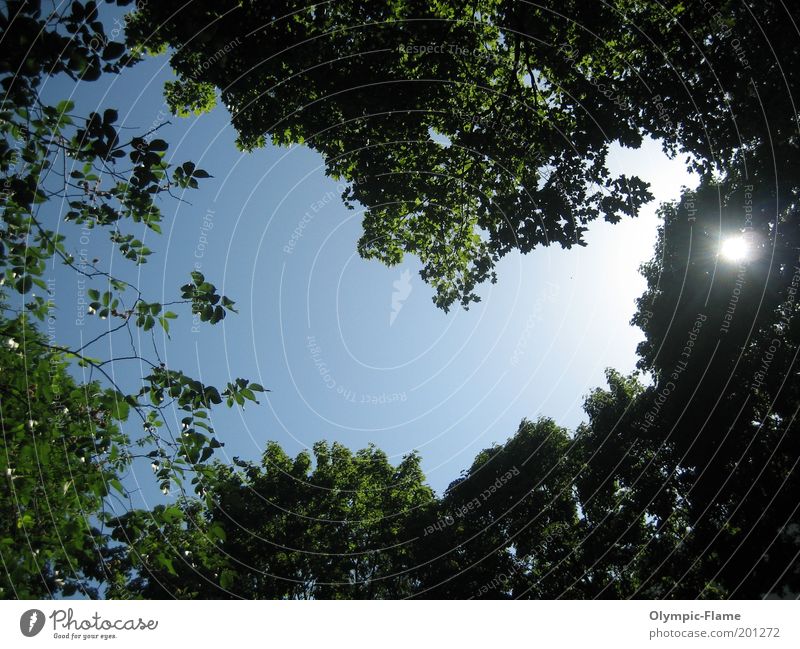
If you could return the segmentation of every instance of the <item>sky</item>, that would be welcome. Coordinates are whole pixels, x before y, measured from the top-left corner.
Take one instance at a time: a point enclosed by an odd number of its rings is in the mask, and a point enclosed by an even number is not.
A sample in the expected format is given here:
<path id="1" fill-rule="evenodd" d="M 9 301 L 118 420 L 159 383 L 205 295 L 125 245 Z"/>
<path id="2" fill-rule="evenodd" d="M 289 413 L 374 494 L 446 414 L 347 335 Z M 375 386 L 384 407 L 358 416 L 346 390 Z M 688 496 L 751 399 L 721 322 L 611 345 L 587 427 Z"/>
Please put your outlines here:
<path id="1" fill-rule="evenodd" d="M 373 442 L 396 463 L 410 451 L 419 450 L 430 485 L 441 493 L 481 450 L 513 435 L 522 419 L 546 416 L 573 430 L 583 419 L 584 396 L 603 383 L 607 366 L 628 373 L 636 367 L 635 347 L 644 336 L 628 323 L 645 284 L 637 268 L 651 257 L 658 221 L 654 210 L 661 201 L 677 198 L 682 185 L 694 185 L 681 160 L 669 160 L 652 140 L 638 150 L 612 148 L 611 172 L 637 174 L 649 182 L 656 198 L 635 218 L 613 225 L 597 221 L 589 227 L 584 249 L 541 248 L 525 256 L 510 254 L 497 267 L 498 283 L 480 287 L 481 303 L 446 313 L 433 306 L 431 288 L 418 277 L 419 263 L 413 257 L 392 268 L 358 258 L 355 244 L 361 233 L 361 212 L 343 207 L 337 182 L 325 177 L 321 156 L 305 147 L 267 147 L 249 154 L 238 151 L 227 111 L 221 106 L 209 114 L 183 119 L 170 116 L 162 98 L 163 81 L 172 78 L 166 57 L 152 58 L 120 75 L 77 85 L 58 77 L 43 86 L 43 99 L 53 103 L 72 95 L 77 114 L 117 107 L 124 133 L 139 134 L 153 127 L 170 145 L 167 158 L 177 165 L 191 159 L 213 176 L 179 200 L 163 199 L 163 235 L 129 228 L 155 252 L 148 263 L 137 268 L 116 253 L 105 232 L 95 232 L 82 242 L 73 233 L 68 240 L 76 253 L 82 248 L 103 267 L 134 282 L 152 302 L 176 299 L 191 270 L 198 270 L 236 303 L 239 311 L 215 326 L 194 323 L 187 308 L 172 325 L 169 339 L 160 331 L 156 339 L 165 363 L 218 386 L 242 376 L 271 389 L 258 406 L 214 411 L 213 422 L 223 446 L 219 459 L 257 459 L 268 440 L 275 440 L 293 455 L 321 440 L 338 441 L 355 450 Z M 67 344 L 85 341 L 110 324 L 86 317 L 78 324 L 78 287 L 75 275 L 55 265 L 50 272 L 56 283 L 57 337 Z M 155 500 L 149 466 L 137 464 L 126 482 L 141 488 L 142 505 Z M 92 356 L 126 355 L 131 350 L 126 335 L 105 338 Z M 135 387 L 147 368 L 129 363 L 117 367 L 119 381 Z M 48 205 L 51 225 L 58 217 L 61 205 Z M 137 341 L 144 351 L 153 348 L 148 336 Z"/>

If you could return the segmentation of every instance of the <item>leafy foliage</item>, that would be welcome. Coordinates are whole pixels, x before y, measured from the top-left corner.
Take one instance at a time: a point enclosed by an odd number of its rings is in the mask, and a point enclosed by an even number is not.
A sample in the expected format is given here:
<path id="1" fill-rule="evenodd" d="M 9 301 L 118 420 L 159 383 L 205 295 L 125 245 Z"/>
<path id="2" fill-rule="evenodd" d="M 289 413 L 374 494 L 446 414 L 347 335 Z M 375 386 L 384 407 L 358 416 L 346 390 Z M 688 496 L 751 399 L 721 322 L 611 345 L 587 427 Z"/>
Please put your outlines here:
<path id="1" fill-rule="evenodd" d="M 10 491 L 3 491 L 4 525 L 0 540 L 6 570 L 0 585 L 4 598 L 81 593 L 96 596 L 97 580 L 107 578 L 96 558 L 108 548 L 110 518 L 105 514 L 111 486 L 129 507 L 122 476 L 132 457 L 150 457 L 160 488 L 166 493 L 190 474 L 196 486 L 213 451 L 222 445 L 208 421 L 208 410 L 225 399 L 229 407 L 251 401 L 265 388 L 240 378 L 221 391 L 166 366 L 158 356 L 153 329 L 157 324 L 167 333 L 178 313 L 165 307 L 185 305 L 203 321 L 215 324 L 234 310 L 234 302 L 196 272 L 177 300 L 166 303 L 147 300 L 136 286 L 104 270 L 100 262 L 71 253 L 70 235 L 103 229 L 122 257 L 136 265 L 145 263 L 154 252 L 144 244 L 144 232 L 160 233 L 164 217 L 158 205 L 163 197 L 194 188 L 211 175 L 189 160 L 176 167 L 166 162 L 168 143 L 149 132 L 125 139 L 113 107 L 79 116 L 71 100 L 48 106 L 40 100 L 39 89 L 47 75 L 65 73 L 77 81 L 92 81 L 135 64 L 140 54 L 106 36 L 96 2 L 73 2 L 44 16 L 39 2 L 8 2 L 0 12 L 3 48 L 0 77 L 4 95 L 0 109 L 0 174 L 2 178 L 2 211 L 0 219 L 0 322 L 14 353 L 4 347 L 3 438 L 0 454 Z M 58 317 L 47 268 L 57 262 L 69 268 L 86 289 L 88 315 L 108 322 L 107 328 L 77 348 L 41 332 L 42 323 Z M 111 369 L 120 361 L 136 360 L 150 369 L 137 392 L 124 389 Z M 128 334 L 133 353 L 105 359 L 94 357 L 101 344 L 115 334 Z M 150 334 L 156 358 L 149 358 L 134 345 L 134 329 Z M 54 412 L 52 397 L 57 388 L 64 396 L 64 415 Z M 70 379 L 70 373 L 81 367 L 89 377 L 84 385 Z M 168 408 L 183 410 L 181 423 L 170 421 Z"/>
<path id="2" fill-rule="evenodd" d="M 797 435 L 798 255 L 797 74 L 798 41 L 781 2 L 723 3 L 713 13 L 702 3 L 519 3 L 485 0 L 465 6 L 447 1 L 333 2 L 314 6 L 197 0 L 193 3 L 149 2 L 127 19 L 129 47 L 107 40 L 92 1 L 43 17 L 37 3 L 9 2 L 0 22 L 11 54 L 0 63 L 0 81 L 6 94 L 0 115 L 3 208 L 0 264 L 5 292 L 30 301 L 19 309 L 4 303 L 0 334 L 3 493 L 0 497 L 0 587 L 5 598 L 77 593 L 119 597 L 406 598 L 627 598 L 794 597 L 800 592 Z M 168 144 L 148 132 L 123 142 L 113 108 L 79 117 L 71 104 L 41 105 L 36 91 L 48 71 L 88 81 L 136 63 L 140 53 L 167 49 L 179 78 L 165 89 L 170 108 L 181 116 L 211 109 L 217 88 L 230 111 L 243 148 L 304 142 L 324 155 L 329 176 L 348 182 L 344 201 L 367 206 L 359 252 L 394 265 L 407 253 L 418 255 L 441 308 L 470 303 L 502 255 L 552 243 L 581 245 L 588 222 L 631 215 L 651 197 L 641 180 L 607 171 L 609 142 L 638 147 L 644 133 L 661 139 L 667 151 L 686 153 L 702 184 L 661 209 L 662 225 L 653 259 L 642 268 L 648 286 L 632 322 L 643 330 L 639 368 L 651 381 L 614 372 L 585 401 L 586 422 L 571 434 L 550 420 L 524 421 L 508 442 L 485 449 L 440 498 L 426 485 L 416 453 L 395 466 L 374 446 L 353 454 L 340 444 L 319 444 L 293 458 L 273 442 L 259 462 L 211 462 L 220 440 L 208 421 L 215 405 L 243 406 L 265 388 L 239 377 L 220 389 L 135 353 L 150 368 L 138 393 L 124 393 L 105 368 L 119 359 L 92 359 L 89 347 L 116 331 L 168 331 L 178 305 L 214 325 L 236 306 L 195 270 L 172 303 L 149 302 L 135 287 L 71 256 L 60 228 L 39 207 L 60 198 L 68 207 L 61 220 L 81 227 L 105 229 L 122 256 L 139 265 L 153 254 L 130 224 L 158 233 L 163 219 L 155 198 L 196 187 L 210 175 L 190 162 L 167 165 Z M 55 258 L 91 282 L 89 312 L 114 324 L 79 349 L 68 349 L 38 333 L 34 320 L 49 316 L 44 264 Z M 121 477 L 133 457 L 147 457 L 164 492 L 190 472 L 195 492 L 147 511 L 106 512 L 109 499 L 127 496 Z M 721 240 L 745 236 L 748 256 L 734 264 L 718 256 Z M 733 43 L 746 37 L 770 46 L 751 58 Z M 182 411 L 177 435 L 163 412 L 173 406 Z M 71 362 L 90 372 L 85 383 L 72 378 Z M 130 437 L 125 426 L 139 417 L 144 432 Z"/>
<path id="3" fill-rule="evenodd" d="M 667 388 L 669 397 L 650 421 L 631 422 L 653 440 L 664 440 L 660 456 L 674 469 L 669 479 L 687 508 L 682 548 L 689 556 L 688 564 L 701 565 L 710 582 L 721 582 L 731 595 L 756 598 L 770 592 L 789 594 L 800 591 L 797 571 L 792 568 L 798 548 L 796 499 L 800 450 L 793 432 L 798 405 L 795 359 L 800 341 L 797 316 L 798 252 L 797 207 L 791 203 L 783 213 L 775 214 L 772 188 L 732 181 L 715 185 L 706 184 L 663 208 L 664 224 L 653 260 L 643 268 L 649 285 L 634 319 L 648 336 L 640 347 L 640 366 L 654 375 L 656 384 L 642 396 L 644 408 L 652 410 L 656 396 Z M 745 259 L 733 262 L 717 255 L 721 241 L 730 236 L 746 238 L 748 248 Z"/>
<path id="4" fill-rule="evenodd" d="M 0 598 L 43 598 L 57 593 L 96 596 L 96 583 L 109 577 L 98 557 L 108 547 L 106 499 L 124 497 L 125 491 L 119 479 L 132 460 L 128 437 L 121 428 L 130 415 L 122 395 L 95 382 L 80 384 L 69 375 L 66 354 L 50 352 L 42 335 L 20 318 L 0 321 L 0 420 L 2 431 L 0 471 L 4 485 L 0 493 L 0 546 Z"/>
<path id="5" fill-rule="evenodd" d="M 383 452 L 371 447 L 354 454 L 339 444 L 316 443 L 313 458 L 305 452 L 292 459 L 275 443 L 268 444 L 260 465 L 235 459 L 232 467 L 216 463 L 213 474 L 203 483 L 205 501 L 183 501 L 178 508 L 158 508 L 151 517 L 147 512 L 130 512 L 119 524 L 129 545 L 127 554 L 116 558 L 121 570 L 133 576 L 132 581 L 118 580 L 117 596 L 134 594 L 157 598 L 170 596 L 317 599 L 397 597 L 414 592 L 408 571 L 414 568 L 415 543 L 409 534 L 408 523 L 433 502 L 433 492 L 425 485 L 417 454 L 406 457 L 396 468 L 391 465 Z"/>
<path id="6" fill-rule="evenodd" d="M 652 198 L 645 184 L 635 176 L 612 176 L 606 163 L 610 143 L 639 147 L 644 133 L 661 140 L 668 151 L 690 153 L 689 165 L 706 176 L 720 171 L 773 179 L 779 195 L 788 197 L 798 185 L 794 169 L 798 153 L 797 118 L 791 94 L 799 82 L 794 66 L 781 65 L 799 55 L 795 25 L 782 2 L 747 3 L 727 1 L 712 10 L 704 3 L 526 3 L 510 0 L 469 2 L 403 0 L 316 4 L 193 1 L 148 3 L 129 23 L 129 41 L 139 47 L 172 48 L 171 62 L 180 79 L 167 87 L 167 97 L 177 114 L 211 107 L 210 88 L 217 88 L 237 130 L 242 148 L 304 143 L 322 154 L 329 176 L 349 183 L 342 197 L 351 208 L 358 203 L 365 207 L 360 255 L 396 265 L 407 252 L 420 258 L 423 278 L 435 288 L 435 303 L 445 309 L 477 300 L 476 285 L 495 278 L 494 264 L 512 250 L 527 252 L 541 245 L 583 246 L 587 224 L 598 218 L 615 223 Z M 793 170 L 775 178 L 774 168 Z"/>
<path id="7" fill-rule="evenodd" d="M 290 3 L 202 2 L 150 2 L 129 21 L 128 38 L 136 46 L 175 48 L 170 61 L 180 78 L 166 87 L 167 100 L 178 115 L 209 107 L 209 88 L 218 88 L 245 150 L 265 145 L 268 136 L 274 144 L 304 143 L 323 154 L 329 176 L 349 183 L 343 197 L 348 206 L 366 205 L 360 255 L 396 265 L 407 252 L 421 258 L 423 278 L 436 289 L 435 302 L 444 309 L 477 300 L 476 284 L 495 279 L 494 264 L 511 250 L 529 251 L 540 245 L 582 246 L 587 223 L 599 217 L 615 223 L 652 197 L 638 177 L 611 176 L 605 163 L 610 142 L 638 145 L 641 135 L 628 104 L 621 107 L 598 93 L 571 93 L 570 83 L 580 76 L 554 42 L 566 32 L 544 9 L 527 6 L 527 16 L 496 0 L 473 3 L 468 7 L 449 2 L 338 2 L 304 7 Z M 608 50 L 599 42 L 585 55 L 605 58 Z"/>

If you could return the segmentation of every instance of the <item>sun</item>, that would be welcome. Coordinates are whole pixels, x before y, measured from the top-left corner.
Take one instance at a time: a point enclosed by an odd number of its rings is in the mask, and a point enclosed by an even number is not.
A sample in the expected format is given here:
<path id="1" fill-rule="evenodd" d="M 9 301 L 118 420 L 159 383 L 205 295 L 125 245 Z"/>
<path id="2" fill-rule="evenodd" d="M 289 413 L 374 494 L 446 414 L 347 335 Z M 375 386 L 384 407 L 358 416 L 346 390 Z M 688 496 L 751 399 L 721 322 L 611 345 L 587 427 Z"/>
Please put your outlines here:
<path id="1" fill-rule="evenodd" d="M 743 236 L 733 236 L 724 240 L 720 248 L 720 255 L 727 260 L 732 261 L 742 261 L 747 258 L 750 248 L 748 243 Z"/>

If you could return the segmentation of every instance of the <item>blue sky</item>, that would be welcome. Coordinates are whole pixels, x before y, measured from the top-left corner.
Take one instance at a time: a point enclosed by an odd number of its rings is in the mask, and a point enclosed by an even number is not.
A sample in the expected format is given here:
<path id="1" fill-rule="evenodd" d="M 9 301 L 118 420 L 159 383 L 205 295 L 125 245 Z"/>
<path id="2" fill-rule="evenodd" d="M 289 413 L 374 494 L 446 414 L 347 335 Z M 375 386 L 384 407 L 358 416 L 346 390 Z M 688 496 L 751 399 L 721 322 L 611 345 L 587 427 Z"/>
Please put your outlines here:
<path id="1" fill-rule="evenodd" d="M 585 249 L 544 248 L 526 256 L 510 255 L 499 264 L 497 284 L 480 287 L 481 303 L 445 314 L 432 305 L 432 291 L 418 276 L 419 265 L 413 257 L 392 268 L 358 258 L 355 245 L 361 231 L 361 213 L 344 208 L 336 182 L 325 177 L 320 156 L 304 147 L 268 148 L 248 154 L 238 152 L 225 108 L 192 119 L 169 117 L 161 95 L 163 82 L 172 77 L 165 57 L 150 59 L 120 76 L 77 86 L 61 78 L 47 83 L 42 94 L 52 103 L 72 94 L 77 113 L 113 107 L 119 110 L 121 124 L 136 134 L 170 120 L 157 134 L 170 143 L 169 158 L 178 164 L 191 159 L 214 176 L 186 195 L 187 204 L 166 199 L 161 205 L 166 217 L 163 236 L 133 229 L 155 252 L 149 264 L 136 268 L 115 253 L 104 232 L 90 236 L 89 257 L 99 257 L 100 265 L 133 280 L 151 300 L 172 300 L 195 268 L 238 304 L 239 314 L 227 317 L 221 325 L 196 327 L 187 309 L 172 326 L 170 341 L 159 333 L 158 343 L 166 363 L 218 386 L 241 375 L 273 390 L 259 405 L 215 414 L 214 425 L 225 446 L 220 457 L 257 458 L 268 440 L 278 440 L 292 455 L 322 439 L 339 441 L 354 449 L 374 442 L 396 461 L 415 448 L 420 451 L 431 486 L 442 491 L 482 448 L 512 436 L 522 418 L 548 416 L 573 429 L 583 418 L 581 404 L 586 394 L 604 382 L 604 368 L 632 371 L 641 333 L 629 325 L 636 299 L 645 287 L 637 267 L 651 256 L 657 225 L 657 202 L 677 197 L 682 184 L 693 184 L 679 160 L 668 160 L 654 141 L 637 151 L 614 149 L 611 171 L 634 173 L 651 182 L 655 198 L 638 217 L 613 226 L 599 222 L 590 226 Z M 58 338 L 67 343 L 87 339 L 104 324 L 87 318 L 83 326 L 75 326 L 77 288 L 74 276 L 56 267 Z M 129 478 L 148 500 L 153 498 L 149 468 L 142 464 Z M 115 336 L 93 355 L 121 354 L 130 350 L 124 336 Z M 135 382 L 145 369 L 131 364 L 118 369 L 122 381 Z M 138 343 L 146 351 L 152 344 L 144 337 Z M 48 206 L 53 220 L 61 206 Z"/>

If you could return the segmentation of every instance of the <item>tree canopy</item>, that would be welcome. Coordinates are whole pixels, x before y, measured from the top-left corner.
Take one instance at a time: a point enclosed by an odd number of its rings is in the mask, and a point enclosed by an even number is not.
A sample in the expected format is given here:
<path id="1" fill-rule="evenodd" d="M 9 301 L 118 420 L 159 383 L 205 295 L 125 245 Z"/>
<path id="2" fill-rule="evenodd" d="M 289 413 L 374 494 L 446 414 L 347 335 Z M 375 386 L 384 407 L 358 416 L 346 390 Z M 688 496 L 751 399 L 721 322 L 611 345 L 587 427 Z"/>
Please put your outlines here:
<path id="1" fill-rule="evenodd" d="M 162 362 L 154 336 L 156 326 L 169 335 L 170 325 L 182 308 L 201 321 L 215 324 L 235 310 L 233 301 L 220 293 L 201 273 L 192 270 L 169 304 L 149 299 L 132 283 L 108 270 L 111 264 L 80 254 L 79 238 L 96 231 L 105 232 L 121 257 L 135 266 L 146 263 L 153 251 L 143 243 L 145 230 L 159 235 L 163 218 L 158 199 L 195 188 L 209 174 L 190 161 L 174 166 L 164 161 L 168 143 L 150 131 L 126 137 L 118 125 L 118 111 L 111 107 L 84 115 L 74 114 L 75 103 L 66 99 L 50 106 L 39 94 L 48 75 L 67 75 L 76 81 L 91 82 L 135 64 L 141 57 L 107 35 L 96 2 L 76 2 L 46 14 L 38 2 L 7 2 L 0 12 L 3 54 L 0 63 L 0 166 L 2 205 L 0 225 L 0 330 L 3 336 L 2 447 L 4 528 L 0 544 L 5 573 L 0 585 L 4 597 L 97 592 L 98 579 L 107 577 L 98 561 L 111 539 L 108 499 L 117 495 L 130 507 L 129 494 L 121 479 L 133 458 L 149 458 L 158 485 L 165 494 L 189 483 L 196 489 L 207 461 L 222 444 L 209 421 L 208 410 L 226 400 L 228 406 L 243 406 L 265 388 L 240 377 L 220 390 Z M 78 345 L 65 343 L 56 305 L 53 269 L 57 263 L 73 273 L 82 289 L 77 305 L 81 317 L 96 321 L 96 335 Z M 104 342 L 126 335 L 131 352 L 98 359 Z M 114 371 L 132 360 L 147 368 L 143 377 Z M 150 337 L 154 351 L 150 356 L 134 342 L 134 330 Z"/>
<path id="2" fill-rule="evenodd" d="M 335 2 L 306 7 L 292 3 L 148 3 L 129 23 L 128 36 L 135 46 L 160 51 L 165 45 L 175 48 L 170 60 L 180 78 L 167 86 L 167 98 L 176 113 L 207 109 L 217 88 L 246 150 L 266 144 L 302 143 L 322 153 L 329 176 L 349 183 L 343 197 L 349 206 L 364 205 L 364 232 L 358 246 L 360 255 L 396 265 L 407 252 L 420 258 L 423 276 L 436 290 L 435 302 L 444 309 L 459 301 L 465 305 L 476 299 L 475 285 L 494 277 L 494 265 L 505 253 L 558 243 L 566 247 L 582 244 L 587 223 L 599 217 L 613 222 L 633 213 L 651 196 L 637 176 L 611 176 L 605 163 L 611 141 L 637 146 L 642 140 L 631 111 L 598 93 L 571 94 L 569 82 L 582 76 L 560 46 L 569 33 L 558 20 L 542 19 L 547 10 L 531 8 L 525 17 L 502 3 L 401 2 Z M 604 44 L 598 40 L 592 45 L 595 56 L 601 56 Z"/>
<path id="3" fill-rule="evenodd" d="M 80 384 L 67 371 L 68 363 L 64 354 L 48 352 L 44 337 L 20 319 L 0 321 L 0 420 L 2 424 L 2 452 L 0 456 L 0 471 L 4 484 L 0 496 L 0 557 L 3 569 L 0 573 L 0 598 L 40 598 L 59 593 L 70 595 L 78 591 L 85 595 L 96 596 L 97 590 L 90 584 L 107 579 L 108 575 L 98 558 L 107 547 L 109 539 L 102 529 L 107 520 L 105 498 L 124 495 L 120 477 L 130 462 L 129 440 L 119 427 L 125 410 L 116 392 L 95 382 Z"/>
<path id="4" fill-rule="evenodd" d="M 37 2 L 7 2 L 0 14 L 2 220 L 0 224 L 0 480 L 1 597 L 360 598 L 795 598 L 800 590 L 798 383 L 800 257 L 797 94 L 800 38 L 791 15 L 781 2 L 663 3 L 529 3 L 511 0 L 290 3 L 196 0 L 142 3 L 126 19 L 126 43 L 108 38 L 95 2 L 76 2 L 47 14 Z M 293 457 L 271 442 L 259 460 L 214 461 L 221 440 L 209 421 L 212 408 L 253 403 L 264 387 L 239 377 L 218 388 L 194 378 L 136 347 L 132 333 L 166 332 L 181 310 L 212 326 L 235 312 L 235 303 L 196 269 L 177 284 L 174 299 L 154 301 L 99 261 L 76 258 L 69 235 L 81 229 L 104 231 L 130 265 L 146 264 L 153 254 L 141 232 L 161 233 L 160 199 L 177 199 L 211 175 L 193 162 L 167 163 L 168 143 L 153 130 L 124 137 L 114 106 L 79 116 L 71 100 L 46 105 L 39 92 L 48 74 L 89 82 L 167 50 L 177 77 L 164 91 L 176 115 L 206 112 L 221 97 L 243 148 L 303 143 L 323 155 L 328 176 L 346 181 L 345 203 L 365 208 L 359 253 L 391 265 L 415 254 L 441 308 L 470 304 L 505 254 L 550 244 L 582 245 L 589 222 L 633 216 L 652 196 L 637 176 L 609 172 L 611 146 L 637 147 L 649 135 L 698 173 L 699 185 L 661 207 L 658 238 L 632 322 L 644 333 L 636 372 L 607 371 L 607 384 L 585 397 L 585 421 L 572 432 L 548 418 L 525 420 L 505 443 L 491 445 L 439 496 L 427 485 L 417 452 L 394 464 L 374 445 L 353 453 L 340 443 L 321 442 Z M 87 315 L 108 325 L 80 346 L 69 346 L 45 331 L 53 312 L 47 265 L 59 263 L 86 282 Z M 168 501 L 150 509 L 132 508 L 123 474 L 138 459 L 147 460 Z M 95 358 L 100 341 L 128 334 L 131 356 Z M 147 370 L 131 390 L 109 369 L 132 359 Z M 740 253 L 720 255 L 721 244 L 731 241 Z"/>
<path id="5" fill-rule="evenodd" d="M 709 177 L 714 171 L 771 180 L 782 196 L 798 185 L 792 171 L 778 178 L 773 170 L 797 158 L 797 122 L 791 93 L 797 82 L 796 69 L 780 65 L 797 57 L 798 40 L 783 3 L 726 2 L 715 11 L 703 3 L 545 3 L 535 4 L 505 0 L 415 2 L 407 0 L 305 4 L 195 1 L 149 3 L 129 21 L 128 38 L 135 46 L 156 51 L 172 47 L 170 61 L 179 78 L 166 87 L 167 100 L 176 113 L 201 112 L 213 106 L 216 89 L 229 112 L 243 148 L 304 143 L 322 154 L 329 176 L 346 181 L 345 202 L 365 207 L 359 253 L 395 265 L 407 252 L 421 259 L 421 276 L 435 288 L 435 303 L 444 308 L 477 300 L 476 285 L 495 278 L 495 262 L 512 250 L 527 252 L 542 245 L 582 246 L 587 224 L 598 217 L 615 223 L 653 197 L 636 175 L 611 175 L 606 160 L 612 143 L 636 148 L 645 134 L 662 140 L 669 151 L 690 153 L 694 167 Z"/>

